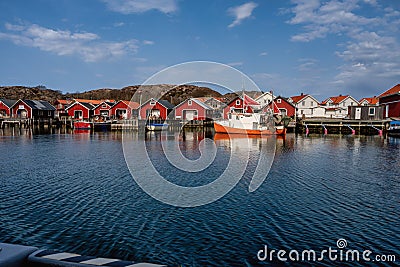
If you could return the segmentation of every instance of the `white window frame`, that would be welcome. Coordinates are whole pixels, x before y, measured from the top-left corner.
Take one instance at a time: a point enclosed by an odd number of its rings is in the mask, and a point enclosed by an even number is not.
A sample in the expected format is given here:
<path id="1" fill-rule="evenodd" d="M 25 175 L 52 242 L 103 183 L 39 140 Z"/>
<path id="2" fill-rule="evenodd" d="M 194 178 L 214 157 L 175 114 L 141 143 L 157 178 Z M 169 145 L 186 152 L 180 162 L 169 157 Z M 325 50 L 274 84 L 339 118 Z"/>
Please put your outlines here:
<path id="1" fill-rule="evenodd" d="M 368 114 L 370 116 L 375 116 L 375 108 L 373 107 L 369 107 Z M 373 113 L 370 112 L 373 111 Z"/>
<path id="2" fill-rule="evenodd" d="M 188 100 L 188 106 L 192 106 L 192 100 Z"/>
<path id="3" fill-rule="evenodd" d="M 277 103 L 281 103 L 281 99 L 277 99 Z"/>
<path id="4" fill-rule="evenodd" d="M 236 105 L 240 105 L 240 100 L 236 100 Z"/>

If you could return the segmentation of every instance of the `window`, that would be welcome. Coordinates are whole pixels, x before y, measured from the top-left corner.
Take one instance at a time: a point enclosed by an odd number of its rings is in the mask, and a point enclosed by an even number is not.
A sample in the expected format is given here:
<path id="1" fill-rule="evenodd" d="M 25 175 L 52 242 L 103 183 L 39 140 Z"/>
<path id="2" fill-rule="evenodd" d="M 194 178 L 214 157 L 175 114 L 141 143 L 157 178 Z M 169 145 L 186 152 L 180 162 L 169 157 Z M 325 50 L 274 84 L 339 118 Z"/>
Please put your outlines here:
<path id="1" fill-rule="evenodd" d="M 310 101 L 310 105 L 312 108 L 313 104 L 313 101 Z"/>
<path id="2" fill-rule="evenodd" d="M 277 103 L 281 103 L 281 99 L 277 99 Z"/>
<path id="3" fill-rule="evenodd" d="M 353 102 L 351 102 L 350 105 L 353 106 Z"/>
<path id="4" fill-rule="evenodd" d="M 156 104 L 157 103 L 153 100 L 149 102 L 151 103 L 150 104 L 151 106 L 155 106 Z"/>
<path id="5" fill-rule="evenodd" d="M 51 117 L 52 115 L 52 111 L 48 111 L 48 117 Z"/>
<path id="6" fill-rule="evenodd" d="M 305 106 L 305 101 L 302 101 L 302 106 Z"/>
<path id="7" fill-rule="evenodd" d="M 188 106 L 191 106 L 192 104 L 192 100 L 188 100 Z"/>
<path id="8" fill-rule="evenodd" d="M 369 113 L 369 116 L 374 116 L 375 114 L 375 108 L 371 107 L 369 109 L 368 115 Z"/>
<path id="9" fill-rule="evenodd" d="M 103 103 L 102 108 L 107 108 L 107 106 L 108 105 L 104 104 Z"/>
<path id="10" fill-rule="evenodd" d="M 303 115 L 304 111 L 305 110 L 301 110 L 301 115 Z"/>
<path id="11" fill-rule="evenodd" d="M 194 112 L 195 117 L 196 116 L 198 115 L 198 111 L 196 109 Z"/>
<path id="12" fill-rule="evenodd" d="M 236 100 L 236 105 L 240 105 L 241 101 L 240 100 Z"/>
<path id="13" fill-rule="evenodd" d="M 343 102 L 343 107 L 347 106 L 346 105 L 346 102 Z"/>

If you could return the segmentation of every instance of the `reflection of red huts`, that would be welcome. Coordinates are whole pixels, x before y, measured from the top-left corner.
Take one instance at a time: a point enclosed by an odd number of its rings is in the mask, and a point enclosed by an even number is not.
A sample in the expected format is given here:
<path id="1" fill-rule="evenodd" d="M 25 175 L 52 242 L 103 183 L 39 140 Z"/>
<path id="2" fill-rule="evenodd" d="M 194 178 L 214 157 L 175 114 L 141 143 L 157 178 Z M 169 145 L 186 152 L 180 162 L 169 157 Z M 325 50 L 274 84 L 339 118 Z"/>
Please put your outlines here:
<path id="1" fill-rule="evenodd" d="M 110 108 L 110 116 L 117 119 L 130 119 L 133 117 L 132 116 L 136 115 L 136 111 L 139 107 L 139 103 L 130 101 L 121 100 L 116 103 Z"/>
<path id="2" fill-rule="evenodd" d="M 0 99 L 0 117 L 3 116 L 10 116 L 11 112 L 11 108 L 15 103 L 17 101 L 13 100 L 5 99 Z"/>
<path id="3" fill-rule="evenodd" d="M 235 97 L 234 99 L 230 101 L 224 109 L 223 111 L 224 119 L 228 119 L 228 114 L 232 112 L 241 113 L 253 113 L 254 111 L 255 110 L 260 108 L 260 104 L 256 101 L 250 97 L 245 94 L 243 94 L 243 95 Z"/>
<path id="4" fill-rule="evenodd" d="M 188 120 L 202 120 L 211 119 L 213 115 L 213 108 L 212 108 L 206 104 L 199 100 L 194 98 L 192 98 L 184 101 L 175 107 L 175 119 Z"/>
<path id="5" fill-rule="evenodd" d="M 78 101 L 75 102 L 66 108 L 66 112 L 69 114 L 67 115 L 75 119 L 83 119 L 87 120 L 91 118 L 93 115 L 94 105 L 93 105 L 89 103 L 81 102 L 77 102 Z"/>
<path id="6" fill-rule="evenodd" d="M 156 100 L 152 98 L 143 103 L 139 108 L 140 118 L 141 119 L 146 119 L 148 118 L 153 119 L 157 119 L 166 120 L 168 115 L 173 109 L 174 107 L 169 101 L 165 100 Z"/>

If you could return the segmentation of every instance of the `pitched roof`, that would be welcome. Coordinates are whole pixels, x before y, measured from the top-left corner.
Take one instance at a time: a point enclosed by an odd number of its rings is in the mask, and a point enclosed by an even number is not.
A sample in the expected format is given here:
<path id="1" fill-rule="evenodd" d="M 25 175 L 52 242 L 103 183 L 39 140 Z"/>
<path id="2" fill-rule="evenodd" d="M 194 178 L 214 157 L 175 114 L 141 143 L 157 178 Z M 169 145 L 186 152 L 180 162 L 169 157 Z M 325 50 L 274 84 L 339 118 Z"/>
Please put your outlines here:
<path id="1" fill-rule="evenodd" d="M 372 97 L 368 98 L 363 98 L 358 102 L 360 103 L 364 101 L 364 100 L 368 102 L 370 104 L 375 105 L 379 102 L 379 98 L 375 97 Z"/>
<path id="2" fill-rule="evenodd" d="M 104 104 L 108 105 L 110 107 L 114 106 L 116 103 L 113 102 L 103 101 L 101 103 L 95 106 L 95 110 L 96 109 Z"/>
<path id="3" fill-rule="evenodd" d="M 389 89 L 377 97 L 380 98 L 391 95 L 395 94 L 399 94 L 400 92 L 400 84 L 398 84 L 393 87 Z"/>
<path id="4" fill-rule="evenodd" d="M 33 109 L 40 110 L 46 110 L 48 111 L 55 110 L 55 107 L 50 104 L 49 102 L 41 100 L 21 100 L 24 102 Z"/>
<path id="5" fill-rule="evenodd" d="M 340 103 L 348 97 L 350 96 L 348 95 L 340 95 L 338 96 L 330 97 L 323 101 L 322 103 L 323 105 L 327 104 L 329 100 L 331 100 L 333 104 L 338 104 Z"/>
<path id="6" fill-rule="evenodd" d="M 67 107 L 66 106 L 66 110 L 70 109 L 73 106 L 77 104 L 82 106 L 90 110 L 94 109 L 95 107 L 95 106 L 89 103 L 83 102 L 79 102 L 75 101 L 75 102 L 71 104 Z"/>
<path id="7" fill-rule="evenodd" d="M 81 99 L 73 99 L 76 101 L 82 103 L 89 103 L 96 106 L 105 101 L 108 102 L 116 102 L 113 100 L 97 100 Z"/>
<path id="8" fill-rule="evenodd" d="M 4 103 L 4 104 L 10 108 L 12 106 L 18 101 L 16 100 L 12 100 L 8 99 L 0 98 L 0 101 Z"/>
<path id="9" fill-rule="evenodd" d="M 121 102 L 125 103 L 127 106 L 133 109 L 138 109 L 140 105 L 139 103 L 131 101 L 121 100 Z"/>
<path id="10" fill-rule="evenodd" d="M 188 99 L 184 101 L 177 106 L 175 108 L 181 105 L 189 100 L 191 100 L 196 103 L 200 106 L 204 108 L 204 109 L 213 110 L 213 108 L 208 105 L 197 98 L 192 98 Z"/>
<path id="11" fill-rule="evenodd" d="M 165 100 L 157 99 L 159 100 L 153 99 L 155 98 L 151 98 L 149 99 L 143 103 L 142 104 L 141 106 L 143 106 L 147 104 L 147 103 L 151 101 L 155 101 L 162 105 L 163 106 L 168 109 L 174 109 L 174 105 L 172 105 L 169 101 Z"/>
<path id="12" fill-rule="evenodd" d="M 173 106 L 169 101 L 165 100 L 158 100 L 159 103 L 168 109 L 172 109 L 174 108 L 174 104 Z"/>
<path id="13" fill-rule="evenodd" d="M 56 102 L 57 102 L 64 105 L 68 105 L 74 101 L 72 100 L 67 100 L 61 99 L 57 99 Z"/>
<path id="14" fill-rule="evenodd" d="M 294 103 L 298 103 L 300 101 L 304 98 L 310 95 L 306 94 L 301 94 L 303 95 L 294 96 L 290 97 Z"/>

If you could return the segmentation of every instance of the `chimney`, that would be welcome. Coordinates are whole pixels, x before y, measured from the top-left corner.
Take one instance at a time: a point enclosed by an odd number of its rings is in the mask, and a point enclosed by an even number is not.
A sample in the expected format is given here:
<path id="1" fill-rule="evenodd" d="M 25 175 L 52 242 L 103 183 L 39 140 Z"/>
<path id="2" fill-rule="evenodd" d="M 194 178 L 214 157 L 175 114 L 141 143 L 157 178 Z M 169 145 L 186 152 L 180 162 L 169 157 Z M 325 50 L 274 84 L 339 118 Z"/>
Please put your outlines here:
<path id="1" fill-rule="evenodd" d="M 342 95 L 343 94 L 339 94 L 340 98 Z"/>
<path id="2" fill-rule="evenodd" d="M 303 94 L 305 93 L 301 93 L 301 96 L 305 95 Z"/>

